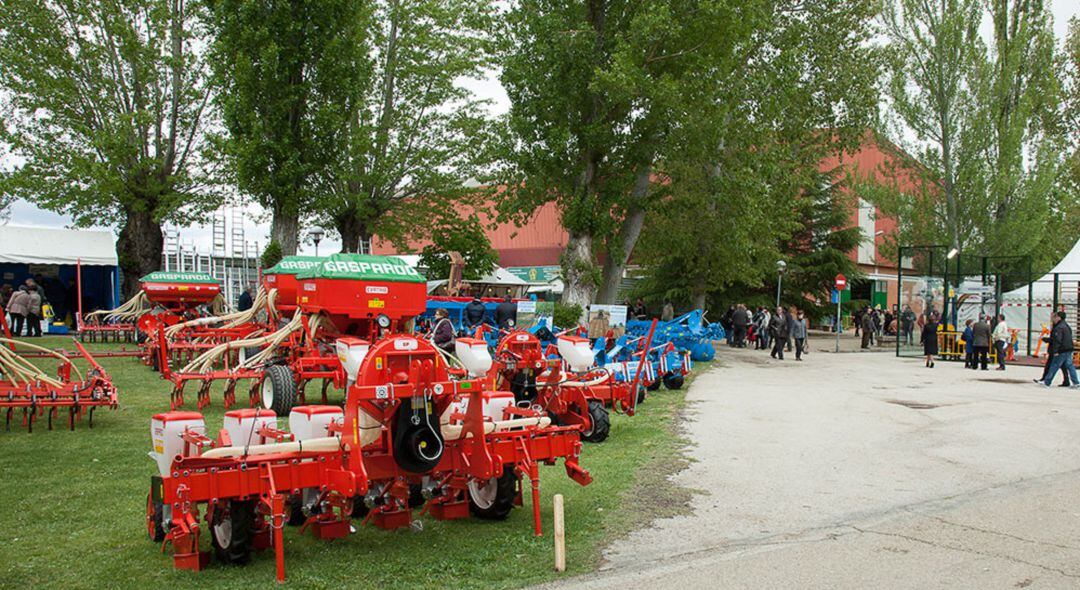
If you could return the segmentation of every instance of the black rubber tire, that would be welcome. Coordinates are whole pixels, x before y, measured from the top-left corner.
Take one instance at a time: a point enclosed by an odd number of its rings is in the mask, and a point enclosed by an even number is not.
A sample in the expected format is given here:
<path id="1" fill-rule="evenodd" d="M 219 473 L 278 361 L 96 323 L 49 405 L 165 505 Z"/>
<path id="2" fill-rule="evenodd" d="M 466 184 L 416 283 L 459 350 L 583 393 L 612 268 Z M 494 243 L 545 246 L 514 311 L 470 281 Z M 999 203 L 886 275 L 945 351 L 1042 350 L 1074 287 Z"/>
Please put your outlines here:
<path id="1" fill-rule="evenodd" d="M 289 526 L 297 527 L 302 526 L 305 522 L 307 517 L 303 514 L 302 505 L 302 495 L 295 495 L 290 498 L 288 508 L 288 517 L 286 523 Z"/>
<path id="2" fill-rule="evenodd" d="M 256 508 L 254 500 L 233 500 L 229 502 L 228 510 L 214 510 L 214 521 L 210 525 L 210 531 L 213 548 L 217 559 L 223 563 L 232 564 L 246 564 L 250 559 L 253 546 Z M 218 538 L 216 529 L 226 518 L 230 521 L 231 529 L 227 544 Z"/>
<path id="3" fill-rule="evenodd" d="M 637 397 L 636 401 L 636 405 L 641 405 L 646 401 L 647 397 L 647 391 L 645 386 L 639 385 Z"/>
<path id="4" fill-rule="evenodd" d="M 238 353 L 238 361 L 242 363 L 246 360 L 258 354 L 262 349 L 258 347 L 245 347 L 240 349 Z"/>
<path id="5" fill-rule="evenodd" d="M 592 428 L 588 433 L 582 432 L 581 438 L 586 441 L 596 443 L 602 442 L 607 439 L 610 433 L 610 417 L 608 411 L 601 402 L 593 400 L 588 401 L 588 410 Z"/>
<path id="6" fill-rule="evenodd" d="M 496 495 L 490 506 L 482 507 L 475 503 L 471 490 L 467 490 L 465 494 L 468 498 L 470 511 L 475 517 L 486 520 L 505 520 L 510 514 L 515 504 L 517 477 L 512 467 L 506 466 L 503 475 L 495 479 Z"/>
<path id="7" fill-rule="evenodd" d="M 361 519 L 367 516 L 369 509 L 366 504 L 363 496 L 354 496 L 352 500 L 352 511 L 351 509 L 350 517 L 354 519 Z"/>
<path id="8" fill-rule="evenodd" d="M 647 387 L 647 391 L 656 391 L 660 389 L 661 385 L 661 379 L 654 379 Z"/>
<path id="9" fill-rule="evenodd" d="M 164 507 L 162 503 L 153 501 L 149 493 L 147 496 L 147 517 L 153 521 L 147 523 L 148 537 L 151 542 L 160 543 L 164 541 L 167 532 L 164 527 L 162 521 Z"/>
<path id="10" fill-rule="evenodd" d="M 409 484 L 409 495 L 408 504 L 409 508 L 414 509 L 422 507 L 426 502 L 422 492 L 422 487 L 418 484 Z"/>
<path id="11" fill-rule="evenodd" d="M 685 379 L 682 374 L 670 373 L 664 376 L 663 381 L 665 387 L 670 390 L 677 390 L 681 389 L 684 383 Z"/>
<path id="12" fill-rule="evenodd" d="M 262 406 L 266 409 L 271 409 L 279 416 L 287 417 L 293 408 L 297 404 L 298 398 L 297 386 L 290 369 L 283 365 L 270 365 L 265 368 L 264 383 L 269 381 L 272 392 L 272 402 L 268 407 L 265 401 L 260 395 Z"/>

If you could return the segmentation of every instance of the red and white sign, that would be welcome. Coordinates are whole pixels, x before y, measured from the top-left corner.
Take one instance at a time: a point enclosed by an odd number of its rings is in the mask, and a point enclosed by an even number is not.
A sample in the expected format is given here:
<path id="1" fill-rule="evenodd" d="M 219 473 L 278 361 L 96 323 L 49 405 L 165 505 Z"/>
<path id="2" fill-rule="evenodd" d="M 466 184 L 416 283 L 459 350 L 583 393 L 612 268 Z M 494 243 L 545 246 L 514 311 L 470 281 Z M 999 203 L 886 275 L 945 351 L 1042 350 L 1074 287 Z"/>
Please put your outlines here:
<path id="1" fill-rule="evenodd" d="M 835 286 L 838 291 L 842 291 L 846 289 L 847 285 L 847 281 L 846 277 L 842 274 L 838 274 L 835 278 Z"/>

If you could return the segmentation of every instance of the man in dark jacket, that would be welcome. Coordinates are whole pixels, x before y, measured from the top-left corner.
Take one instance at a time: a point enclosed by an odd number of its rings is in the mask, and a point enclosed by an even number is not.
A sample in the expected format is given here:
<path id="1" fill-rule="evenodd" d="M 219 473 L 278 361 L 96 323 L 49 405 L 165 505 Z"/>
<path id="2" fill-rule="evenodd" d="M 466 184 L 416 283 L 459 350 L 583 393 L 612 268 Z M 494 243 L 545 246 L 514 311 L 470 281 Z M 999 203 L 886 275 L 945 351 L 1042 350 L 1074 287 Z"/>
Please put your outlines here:
<path id="1" fill-rule="evenodd" d="M 735 312 L 732 316 L 732 320 L 734 335 L 734 347 L 744 347 L 749 323 L 749 317 L 745 308 L 741 303 L 736 308 Z"/>
<path id="2" fill-rule="evenodd" d="M 770 356 L 779 360 L 784 360 L 784 350 L 789 336 L 788 321 L 787 315 L 783 307 L 778 307 L 775 315 L 771 318 L 769 326 L 769 332 L 773 342 L 772 350 Z"/>
<path id="3" fill-rule="evenodd" d="M 472 300 L 465 306 L 465 319 L 467 328 L 470 332 L 474 330 L 483 323 L 484 318 L 486 311 L 485 307 L 478 296 L 474 296 Z"/>
<path id="4" fill-rule="evenodd" d="M 250 309 L 253 305 L 253 300 L 250 287 L 245 287 L 238 300 L 237 310 L 242 312 Z"/>
<path id="5" fill-rule="evenodd" d="M 873 321 L 870 308 L 866 306 L 863 311 L 859 320 L 861 322 L 857 324 L 861 329 L 861 334 L 862 338 L 861 345 L 861 349 L 869 349 L 873 331 Z"/>
<path id="6" fill-rule="evenodd" d="M 974 370 L 978 365 L 981 370 L 988 370 L 988 354 L 991 341 L 991 329 L 984 316 L 980 316 L 979 320 L 972 325 L 972 334 L 974 354 L 970 368 Z"/>
<path id="7" fill-rule="evenodd" d="M 511 295 L 507 294 L 502 302 L 497 305 L 495 312 L 495 319 L 497 326 L 501 329 L 511 329 L 516 322 L 516 304 L 513 303 Z"/>
<path id="8" fill-rule="evenodd" d="M 1048 371 L 1042 382 L 1045 387 L 1050 387 L 1053 380 L 1059 369 L 1066 372 L 1070 380 L 1072 389 L 1080 389 L 1080 380 L 1078 380 L 1076 368 L 1073 362 L 1073 355 L 1075 349 L 1071 327 L 1065 322 L 1066 315 L 1064 311 L 1057 311 L 1054 317 L 1054 321 L 1049 340 L 1049 350 L 1052 355 Z"/>

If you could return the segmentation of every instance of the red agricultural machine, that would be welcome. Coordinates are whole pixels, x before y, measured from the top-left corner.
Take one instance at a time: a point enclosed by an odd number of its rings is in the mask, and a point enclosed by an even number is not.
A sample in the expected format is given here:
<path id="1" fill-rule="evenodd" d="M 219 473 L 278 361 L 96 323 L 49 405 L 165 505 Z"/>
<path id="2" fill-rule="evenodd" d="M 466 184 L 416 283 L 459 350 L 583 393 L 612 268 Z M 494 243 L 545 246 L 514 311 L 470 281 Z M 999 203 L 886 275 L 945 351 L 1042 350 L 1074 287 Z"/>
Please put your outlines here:
<path id="1" fill-rule="evenodd" d="M 492 375 L 494 389 L 508 389 L 514 394 L 516 403 L 527 403 L 542 408 L 557 424 L 577 426 L 581 429 L 583 439 L 590 442 L 603 442 L 610 434 L 610 419 L 608 409 L 632 416 L 635 412 L 637 404 L 644 396 L 645 385 L 642 381 L 642 372 L 638 372 L 631 380 L 620 381 L 607 369 L 594 367 L 594 356 L 589 339 L 569 334 L 557 336 L 557 357 L 549 344 L 547 351 L 537 336 L 525 330 L 515 330 L 508 333 L 500 340 L 495 352 L 495 364 Z M 650 330 L 642 350 L 648 350 L 653 335 Z"/>
<path id="2" fill-rule="evenodd" d="M 224 302 L 220 299 L 221 287 L 217 280 L 205 273 L 189 272 L 157 271 L 140 278 L 140 292 L 114 310 L 100 310 L 86 314 L 85 318 L 80 317 L 78 329 L 83 341 L 134 339 L 143 344 L 153 346 L 152 335 L 156 333 L 158 326 L 169 326 L 191 319 L 208 315 L 220 315 Z M 145 355 L 149 364 L 153 355 Z"/>
<path id="3" fill-rule="evenodd" d="M 32 431 L 35 420 L 45 416 L 50 430 L 62 411 L 67 410 L 69 428 L 73 430 L 77 422 L 87 415 L 92 428 L 94 409 L 102 407 L 115 409 L 118 403 L 116 390 L 107 373 L 84 348 L 79 342 L 74 343 L 89 367 L 85 374 L 67 357 L 39 346 L 7 338 L 0 338 L 0 410 L 5 414 L 5 428 L 9 429 L 16 410 L 22 410 L 22 424 Z M 17 352 L 20 347 L 39 356 L 51 356 L 61 361 L 54 376 L 50 376 Z"/>
<path id="4" fill-rule="evenodd" d="M 523 502 L 524 476 L 530 480 L 535 532 L 540 534 L 538 465 L 562 459 L 569 476 L 584 486 L 592 479 L 578 464 L 581 447 L 579 428 L 554 426 L 540 407 L 515 405 L 513 393 L 493 391 L 487 374 L 493 362 L 484 341 L 462 338 L 456 342 L 456 359 L 416 336 L 401 334 L 424 308 L 425 282 L 415 271 L 394 258 L 336 254 L 299 278 L 299 330 L 288 333 L 300 346 L 279 353 L 290 361 L 267 366 L 261 395 L 279 410 L 250 409 L 227 411 L 223 430 L 215 437 L 208 433 L 201 413 L 174 411 L 154 416 L 151 433 L 160 475 L 153 476 L 147 504 L 147 528 L 151 539 L 171 544 L 176 568 L 198 570 L 206 566 L 210 557 L 200 543 L 201 532 L 208 529 L 217 560 L 232 563 L 248 562 L 253 549 L 275 548 L 278 580 L 284 580 L 282 527 L 291 522 L 325 540 L 347 535 L 353 518 L 386 530 L 411 526 L 415 508 L 438 519 L 502 519 Z M 329 368 L 331 357 L 346 389 L 345 406 L 293 406 L 297 381 Z M 278 430 L 277 414 L 288 413 L 289 431 Z"/>

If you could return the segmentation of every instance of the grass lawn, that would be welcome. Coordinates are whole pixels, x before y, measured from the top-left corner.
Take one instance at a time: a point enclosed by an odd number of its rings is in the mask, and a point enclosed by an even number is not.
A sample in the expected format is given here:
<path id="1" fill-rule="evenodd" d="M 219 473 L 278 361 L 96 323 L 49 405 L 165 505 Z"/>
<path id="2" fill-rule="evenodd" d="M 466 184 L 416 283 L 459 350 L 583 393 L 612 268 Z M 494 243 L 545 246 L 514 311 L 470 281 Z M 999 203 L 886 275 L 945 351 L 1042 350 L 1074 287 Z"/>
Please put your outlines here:
<path id="1" fill-rule="evenodd" d="M 171 556 L 147 539 L 144 517 L 149 478 L 156 470 L 149 456 L 149 417 L 168 408 L 169 385 L 134 358 L 101 359 L 119 390 L 121 408 L 116 411 L 97 410 L 92 430 L 83 420 L 72 433 L 66 429 L 66 416 L 56 430 L 47 431 L 42 420 L 31 435 L 17 422 L 0 437 L 0 588 L 222 588 L 268 586 L 275 580 L 273 551 L 256 553 L 247 567 L 228 567 L 215 563 L 202 573 L 174 571 Z M 566 499 L 568 575 L 592 571 L 600 561 L 600 549 L 613 538 L 684 505 L 684 496 L 667 483 L 665 476 L 681 465 L 680 450 L 683 442 L 675 433 L 675 419 L 684 403 L 684 393 L 661 390 L 652 394 L 636 417 L 613 416 L 611 438 L 603 444 L 586 444 L 580 463 L 593 474 L 594 482 L 585 488 L 570 481 L 561 465 L 541 468 L 543 538 L 532 537 L 530 500 L 503 522 L 471 520 L 441 522 L 425 516 L 423 532 L 385 532 L 369 526 L 344 539 L 323 543 L 288 527 L 284 536 L 288 584 L 295 587 L 409 588 L 513 588 L 554 578 L 551 530 L 551 495 L 562 492 Z M 220 393 L 206 412 L 207 426 L 215 433 L 223 421 Z M 51 347 L 74 348 L 69 338 L 47 337 L 34 342 Z M 117 345 L 87 345 L 92 351 L 113 348 Z M 194 389 L 189 387 L 188 408 L 194 407 Z M 208 533 L 201 540 L 209 548 Z"/>

